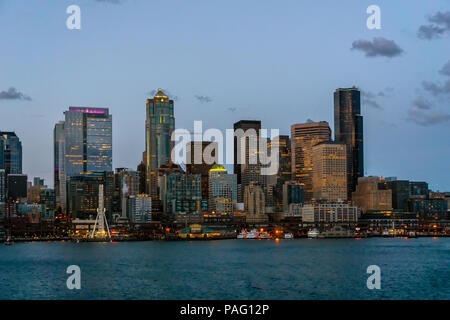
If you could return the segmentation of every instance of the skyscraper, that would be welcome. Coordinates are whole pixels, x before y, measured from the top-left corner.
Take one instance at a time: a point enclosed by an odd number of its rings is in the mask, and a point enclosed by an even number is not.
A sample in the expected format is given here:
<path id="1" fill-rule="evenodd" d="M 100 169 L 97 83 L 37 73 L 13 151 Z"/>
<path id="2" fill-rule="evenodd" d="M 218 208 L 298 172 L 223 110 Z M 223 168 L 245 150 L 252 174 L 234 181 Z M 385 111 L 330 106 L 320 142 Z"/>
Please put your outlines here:
<path id="1" fill-rule="evenodd" d="M 268 152 L 271 154 L 272 151 L 278 149 L 278 161 L 279 165 L 277 173 L 275 175 L 267 176 L 267 187 L 273 186 L 273 197 L 274 205 L 277 210 L 281 211 L 283 206 L 283 186 L 286 182 L 291 180 L 292 174 L 292 167 L 291 163 L 292 159 L 291 148 L 291 141 L 289 136 L 285 135 L 281 135 L 268 142 Z M 266 197 L 266 205 L 270 204 L 269 203 L 268 199 L 270 198 Z"/>
<path id="2" fill-rule="evenodd" d="M 209 171 L 218 160 L 218 155 L 216 151 L 218 150 L 218 142 L 202 141 L 192 141 L 187 144 L 186 161 L 186 174 L 201 174 L 201 182 L 202 200 L 208 200 L 209 196 Z M 206 163 L 204 159 L 204 153 L 209 156 L 210 154 L 213 159 L 213 163 Z M 195 159 L 197 155 L 199 159 Z M 199 162 L 201 163 L 194 163 Z"/>
<path id="3" fill-rule="evenodd" d="M 22 144 L 19 138 L 15 132 L 4 132 L 0 131 L 0 149 L 1 147 L 0 156 L 0 169 L 5 169 L 6 174 L 22 174 Z"/>
<path id="4" fill-rule="evenodd" d="M 243 196 L 245 189 L 251 182 L 255 182 L 261 185 L 264 185 L 265 177 L 261 175 L 261 164 L 259 160 L 260 135 L 261 125 L 261 121 L 257 120 L 242 120 L 234 123 L 234 172 L 237 176 L 237 183 L 240 187 L 241 192 L 238 196 L 239 202 L 243 202 Z"/>
<path id="5" fill-rule="evenodd" d="M 292 175 L 292 179 L 299 182 L 304 187 L 305 201 L 310 201 L 313 197 L 313 186 L 312 182 L 313 164 L 312 158 L 313 148 L 316 145 L 325 142 L 329 142 L 331 138 L 331 129 L 326 121 L 322 121 L 320 122 L 311 122 L 300 124 L 295 124 L 291 126 Z"/>
<path id="6" fill-rule="evenodd" d="M 64 134 L 64 169 L 66 177 L 77 175 L 84 173 L 98 171 L 112 171 L 112 117 L 109 113 L 109 108 L 99 108 L 69 107 L 69 111 L 65 111 Z"/>
<path id="7" fill-rule="evenodd" d="M 237 200 L 237 174 L 228 174 L 226 169 L 222 165 L 216 164 L 210 169 L 209 178 L 209 209 L 216 212 L 220 214 L 224 213 L 229 214 L 233 213 L 233 207 Z"/>
<path id="8" fill-rule="evenodd" d="M 58 203 L 63 207 L 65 207 L 66 199 L 66 181 L 64 171 L 64 162 L 65 158 L 64 156 L 65 152 L 64 139 L 64 121 L 58 121 L 55 126 L 53 135 L 54 145 L 54 186 L 56 201 Z"/>
<path id="9" fill-rule="evenodd" d="M 335 91 L 334 96 L 334 119 L 335 143 L 346 144 L 347 150 L 347 173 L 348 177 L 347 181 L 348 185 L 347 192 L 350 200 L 352 192 L 356 190 L 358 178 L 364 176 L 363 138 L 363 118 L 361 115 L 360 92 L 356 87 L 351 88 L 340 88 Z"/>
<path id="10" fill-rule="evenodd" d="M 327 143 L 322 143 L 313 147 L 312 157 L 313 167 L 313 173 L 312 177 L 313 187 L 313 196 L 315 200 L 324 200 L 334 202 L 347 200 L 347 171 L 346 146 L 341 144 Z"/>
<path id="11" fill-rule="evenodd" d="M 153 198 L 158 198 L 158 170 L 160 166 L 171 163 L 171 153 L 173 146 L 173 142 L 171 138 L 172 133 L 175 129 L 174 106 L 174 101 L 170 99 L 160 88 L 152 99 L 147 99 L 146 108 L 146 154 L 145 158 L 146 162 L 146 193 Z"/>
<path id="12" fill-rule="evenodd" d="M 106 210 L 106 216 L 111 222 L 112 214 L 112 197 L 114 190 L 114 172 L 92 172 L 94 173 L 84 174 L 69 177 L 67 183 L 67 213 L 71 218 L 90 219 L 95 218 L 99 204 L 99 186 L 104 184 L 104 207 Z"/>

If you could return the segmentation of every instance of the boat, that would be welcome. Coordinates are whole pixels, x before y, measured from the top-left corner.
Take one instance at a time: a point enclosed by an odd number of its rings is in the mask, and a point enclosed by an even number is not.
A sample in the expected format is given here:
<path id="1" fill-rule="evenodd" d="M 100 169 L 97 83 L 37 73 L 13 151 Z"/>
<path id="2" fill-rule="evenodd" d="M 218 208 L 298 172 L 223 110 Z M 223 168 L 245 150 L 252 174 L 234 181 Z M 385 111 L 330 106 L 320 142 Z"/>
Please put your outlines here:
<path id="1" fill-rule="evenodd" d="M 315 228 L 313 229 L 308 231 L 307 234 L 308 238 L 314 239 L 312 238 L 318 238 L 319 234 L 319 230 Z"/>
<path id="2" fill-rule="evenodd" d="M 284 235 L 284 239 L 293 239 L 294 237 L 292 233 L 285 233 Z"/>
<path id="3" fill-rule="evenodd" d="M 257 229 L 253 229 L 249 232 L 245 229 L 241 231 L 237 236 L 238 239 L 272 239 L 272 237 L 269 233 L 265 232 L 262 228 L 258 233 Z"/>
<path id="4" fill-rule="evenodd" d="M 13 242 L 9 236 L 8 236 L 5 242 L 3 243 L 6 245 L 10 245 L 14 244 L 14 240 Z"/>

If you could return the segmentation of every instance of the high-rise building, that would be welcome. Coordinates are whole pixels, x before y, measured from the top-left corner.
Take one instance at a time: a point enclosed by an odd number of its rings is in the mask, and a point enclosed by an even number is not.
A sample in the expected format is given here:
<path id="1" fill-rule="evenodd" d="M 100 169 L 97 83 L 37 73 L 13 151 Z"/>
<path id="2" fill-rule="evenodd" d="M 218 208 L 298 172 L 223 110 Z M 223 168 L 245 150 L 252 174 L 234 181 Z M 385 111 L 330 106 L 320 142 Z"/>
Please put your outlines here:
<path id="1" fill-rule="evenodd" d="M 237 174 L 228 174 L 226 169 L 222 165 L 216 164 L 210 169 L 209 178 L 209 204 L 208 206 L 210 210 L 219 214 L 232 214 L 235 204 L 237 201 Z"/>
<path id="2" fill-rule="evenodd" d="M 130 221 L 134 223 L 148 223 L 152 221 L 152 198 L 145 194 L 138 194 L 136 195 L 130 195 L 127 200 L 127 214 Z"/>
<path id="3" fill-rule="evenodd" d="M 265 197 L 263 189 L 258 185 L 253 182 L 245 187 L 244 200 L 244 206 L 246 213 L 252 215 L 261 214 L 265 214 Z"/>
<path id="4" fill-rule="evenodd" d="M 114 189 L 114 172 L 92 172 L 88 173 L 69 177 L 67 183 L 67 212 L 70 217 L 82 219 L 95 218 L 97 214 L 97 209 L 99 206 L 99 186 L 104 184 L 104 207 L 106 210 L 106 216 L 110 221 L 112 217 L 112 200 Z"/>
<path id="5" fill-rule="evenodd" d="M 5 169 L 7 175 L 10 174 L 22 174 L 22 144 L 19 138 L 15 132 L 6 132 L 0 131 L 0 165 L 0 169 Z"/>
<path id="6" fill-rule="evenodd" d="M 273 176 L 268 176 L 267 184 L 275 185 L 280 184 L 281 186 L 285 182 L 291 180 L 292 174 L 292 167 L 291 163 L 292 159 L 291 150 L 291 141 L 289 135 L 281 135 L 274 138 L 268 142 L 267 150 L 270 155 L 273 150 L 278 150 L 278 164 L 279 164 L 277 173 Z"/>
<path id="7" fill-rule="evenodd" d="M 334 120 L 335 142 L 341 144 L 345 144 L 347 148 L 347 177 L 348 188 L 347 192 L 350 200 L 352 192 L 356 190 L 358 178 L 364 176 L 363 132 L 363 118 L 361 114 L 360 91 L 354 87 L 352 88 L 341 88 L 336 90 L 334 94 Z"/>
<path id="8" fill-rule="evenodd" d="M 64 170 L 67 177 L 78 175 L 85 173 L 97 171 L 112 171 L 112 115 L 109 114 L 109 108 L 103 108 L 69 107 L 69 110 L 65 112 L 64 133 Z"/>
<path id="9" fill-rule="evenodd" d="M 196 174 L 173 173 L 171 174 L 162 176 L 160 182 L 161 186 L 161 194 L 164 211 L 171 214 L 185 213 L 189 214 L 194 213 L 199 213 L 203 210 L 207 210 L 207 199 L 202 200 L 201 179 L 201 174 Z"/>
<path id="10" fill-rule="evenodd" d="M 266 181 L 267 187 L 272 186 L 272 192 L 273 206 L 275 210 L 280 212 L 283 211 L 283 186 L 286 182 L 291 180 L 292 174 L 292 167 L 291 163 L 292 159 L 291 148 L 291 141 L 289 136 L 285 135 L 281 135 L 277 137 L 268 142 L 268 153 L 271 155 L 272 150 L 278 150 L 278 170 L 276 174 L 267 176 Z M 268 197 L 266 197 L 266 206 L 270 206 L 269 201 Z"/>
<path id="11" fill-rule="evenodd" d="M 187 144 L 186 163 L 186 174 L 201 174 L 201 183 L 202 199 L 206 200 L 209 199 L 209 171 L 218 161 L 218 153 L 217 155 L 218 146 L 217 142 L 203 141 L 192 141 Z M 211 156 L 212 159 L 208 159 L 210 163 L 206 163 L 204 155 Z"/>
<path id="12" fill-rule="evenodd" d="M 6 185 L 7 177 L 5 169 L 0 169 L 0 203 L 5 202 L 6 202 Z"/>
<path id="13" fill-rule="evenodd" d="M 304 201 L 304 189 L 302 184 L 297 181 L 287 181 L 283 186 L 283 211 L 285 212 L 289 212 L 290 210 L 290 206 L 293 205 L 299 205 L 299 206 L 303 205 Z"/>
<path id="14" fill-rule="evenodd" d="M 369 177 L 360 177 L 358 180 L 358 184 L 356 190 L 352 195 L 352 199 L 356 206 L 360 207 L 363 213 L 367 213 L 369 211 L 383 211 L 392 210 L 392 190 L 387 188 L 386 184 L 384 183 L 384 179 L 374 176 Z"/>
<path id="15" fill-rule="evenodd" d="M 54 174 L 55 192 L 57 201 L 63 208 L 67 202 L 67 181 L 70 177 L 97 171 L 112 171 L 112 115 L 109 114 L 109 108 L 69 107 L 69 110 L 64 112 L 65 117 L 65 121 L 60 121 L 55 125 L 54 132 Z"/>
<path id="16" fill-rule="evenodd" d="M 347 169 L 346 146 L 341 144 L 327 143 L 322 143 L 313 147 L 312 155 L 313 171 L 312 177 L 313 191 L 313 198 L 316 200 L 323 200 L 331 202 L 342 201 L 347 201 Z"/>
<path id="17" fill-rule="evenodd" d="M 116 168 L 114 179 L 114 188 L 113 207 L 113 211 L 115 214 L 119 214 L 122 218 L 127 219 L 127 204 L 126 199 L 130 196 L 139 194 L 139 179 L 140 181 L 139 172 L 125 168 Z"/>
<path id="18" fill-rule="evenodd" d="M 7 175 L 7 198 L 10 200 L 15 201 L 19 201 L 23 200 L 27 198 L 27 175 L 23 174 L 11 174 Z"/>
<path id="19" fill-rule="evenodd" d="M 65 152 L 64 125 L 64 121 L 60 121 L 55 124 L 53 135 L 54 147 L 54 185 L 56 201 L 61 207 L 65 208 L 66 200 L 66 182 L 64 170 Z"/>
<path id="20" fill-rule="evenodd" d="M 172 133 L 175 129 L 174 106 L 174 101 L 170 99 L 161 89 L 160 88 L 152 99 L 147 99 L 146 108 L 146 154 L 145 158 L 146 162 L 146 193 L 150 195 L 154 199 L 159 199 L 158 190 L 158 170 L 161 166 L 171 163 L 171 153 L 173 146 L 173 142 L 171 138 Z"/>
<path id="21" fill-rule="evenodd" d="M 249 185 L 252 181 L 262 186 L 265 185 L 265 177 L 261 175 L 261 164 L 259 156 L 260 146 L 260 139 L 261 121 L 257 120 L 242 120 L 234 123 L 234 172 L 237 176 L 237 183 L 240 187 L 241 191 L 238 196 L 239 202 L 243 202 L 243 195 L 245 191 L 245 187 Z"/>
<path id="22" fill-rule="evenodd" d="M 291 126 L 291 146 L 292 158 L 292 179 L 298 181 L 303 185 L 305 194 L 305 201 L 310 201 L 313 197 L 313 185 L 312 181 L 313 167 L 313 161 L 312 157 L 313 151 L 313 147 L 318 144 L 331 141 L 331 129 L 326 121 L 322 121 L 320 122 L 311 122 L 300 124 L 295 124 Z"/>

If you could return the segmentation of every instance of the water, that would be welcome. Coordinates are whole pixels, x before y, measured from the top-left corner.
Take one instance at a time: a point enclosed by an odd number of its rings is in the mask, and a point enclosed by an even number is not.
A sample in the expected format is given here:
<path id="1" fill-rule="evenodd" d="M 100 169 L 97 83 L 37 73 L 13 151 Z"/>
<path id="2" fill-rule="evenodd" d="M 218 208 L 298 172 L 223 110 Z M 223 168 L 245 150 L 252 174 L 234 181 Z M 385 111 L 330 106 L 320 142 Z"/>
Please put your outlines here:
<path id="1" fill-rule="evenodd" d="M 128 242 L 111 244 L 105 243 L 72 243 L 66 242 L 38 243 L 17 243 L 12 246 L 0 245 L 0 299 L 450 299 L 450 238 L 386 239 L 382 238 L 358 239 L 283 240 L 279 241 L 225 240 L 201 242 Z M 81 290 L 68 290 L 66 284 L 67 276 L 66 269 L 69 265 L 78 265 L 81 269 Z M 376 264 L 381 268 L 381 290 L 368 290 L 366 284 L 368 266 Z"/>

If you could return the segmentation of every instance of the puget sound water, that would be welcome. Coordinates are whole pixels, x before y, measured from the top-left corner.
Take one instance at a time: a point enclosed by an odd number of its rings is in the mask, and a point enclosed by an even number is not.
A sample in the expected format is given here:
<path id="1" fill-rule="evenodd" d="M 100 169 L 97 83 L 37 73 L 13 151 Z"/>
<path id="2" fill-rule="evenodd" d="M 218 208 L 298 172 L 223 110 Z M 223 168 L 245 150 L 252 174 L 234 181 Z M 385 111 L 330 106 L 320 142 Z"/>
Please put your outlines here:
<path id="1" fill-rule="evenodd" d="M 50 242 L 17 243 L 11 246 L 0 245 L 0 299 L 321 299 L 450 299 L 450 238 L 424 238 L 408 239 L 369 238 L 365 239 L 301 239 L 276 241 L 272 240 L 226 240 L 183 242 L 150 242 L 90 243 Z M 69 275 L 65 272 L 69 265 L 78 265 L 81 270 L 81 290 L 69 290 L 65 284 Z M 381 290 L 368 290 L 366 283 L 369 276 L 366 272 L 369 265 L 378 265 L 381 269 Z"/>

